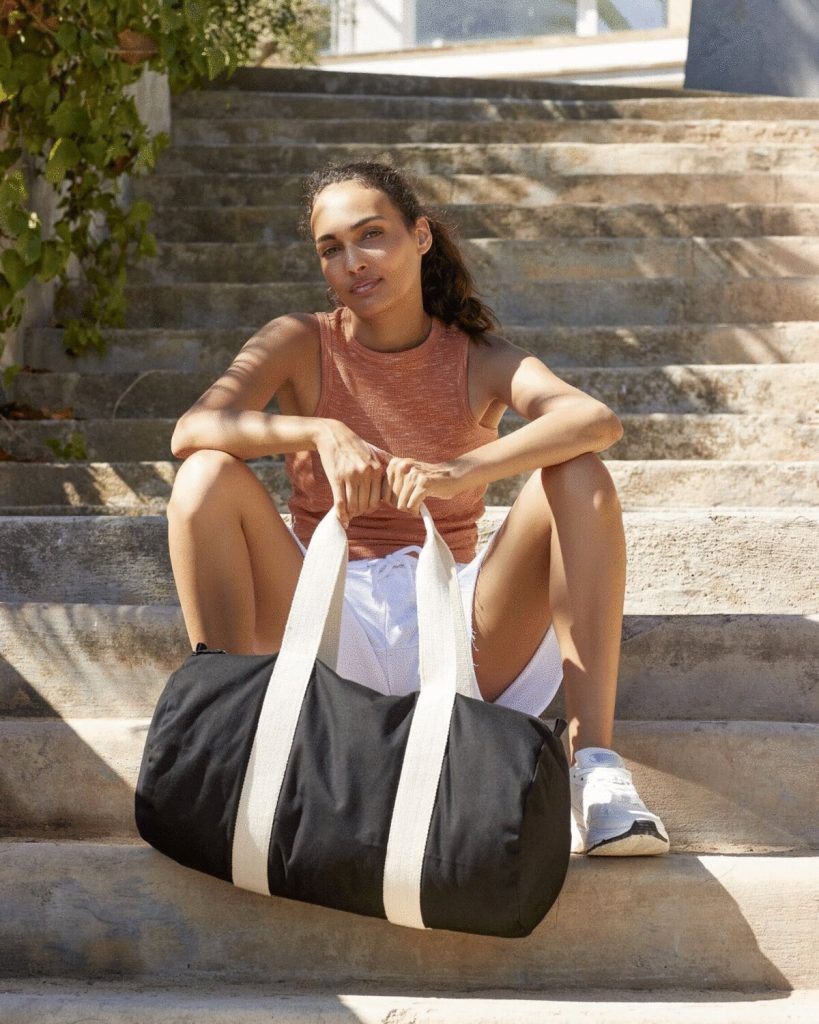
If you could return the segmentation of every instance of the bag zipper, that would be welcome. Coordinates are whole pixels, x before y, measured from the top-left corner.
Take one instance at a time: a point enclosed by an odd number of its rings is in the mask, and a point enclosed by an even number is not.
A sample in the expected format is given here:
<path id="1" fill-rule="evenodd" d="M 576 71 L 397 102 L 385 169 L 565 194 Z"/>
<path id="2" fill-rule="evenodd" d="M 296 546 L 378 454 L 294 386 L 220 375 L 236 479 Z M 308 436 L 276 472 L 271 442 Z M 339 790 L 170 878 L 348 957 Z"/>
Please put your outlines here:
<path id="1" fill-rule="evenodd" d="M 223 649 L 208 649 L 207 644 L 203 642 L 198 642 L 194 651 L 193 650 L 193 654 L 214 653 L 228 653 Z"/>

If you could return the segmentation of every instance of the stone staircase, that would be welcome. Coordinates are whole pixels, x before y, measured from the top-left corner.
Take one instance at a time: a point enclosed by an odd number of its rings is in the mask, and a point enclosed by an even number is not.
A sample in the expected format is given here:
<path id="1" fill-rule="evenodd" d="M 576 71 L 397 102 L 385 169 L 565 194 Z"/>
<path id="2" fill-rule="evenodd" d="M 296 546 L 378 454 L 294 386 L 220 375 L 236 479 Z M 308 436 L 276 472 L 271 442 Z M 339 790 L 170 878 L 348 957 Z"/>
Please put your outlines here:
<path id="1" fill-rule="evenodd" d="M 0 401 L 47 410 L 52 418 L 0 420 L 0 527 L 4 539 L 0 591 L 0 1017 L 5 1022 L 382 1022 L 775 1022 L 816 1020 L 819 1010 L 817 753 L 819 346 L 819 101 L 524 81 L 454 80 L 259 69 L 240 73 L 229 86 L 173 99 L 173 141 L 154 176 L 134 186 L 156 204 L 157 257 L 130 275 L 128 328 L 111 332 L 109 353 L 77 359 L 62 352 L 59 328 L 32 328 L 24 341 L 26 365 Z M 330 909 L 248 893 L 175 864 L 140 841 L 133 822 L 133 791 L 150 714 L 168 675 L 190 652 L 168 558 L 165 510 L 177 466 L 168 448 L 175 420 L 225 368 L 251 332 L 283 311 L 325 309 L 324 283 L 311 249 L 294 234 L 299 178 L 326 157 L 378 157 L 389 151 L 420 178 L 426 200 L 455 212 L 474 275 L 510 339 L 535 353 L 561 377 L 612 406 L 626 427 L 623 439 L 603 454 L 623 502 L 629 561 L 615 739 L 648 803 L 666 820 L 674 848 L 667 858 L 572 858 L 565 889 L 542 925 L 525 941 L 411 930 Z M 289 490 L 281 455 L 250 462 L 285 513 Z M 482 537 L 504 516 L 524 477 L 490 485 Z M 88 461 L 56 461 L 45 442 L 76 430 L 86 438 Z M 504 433 L 522 425 L 510 410 L 500 425 Z"/>

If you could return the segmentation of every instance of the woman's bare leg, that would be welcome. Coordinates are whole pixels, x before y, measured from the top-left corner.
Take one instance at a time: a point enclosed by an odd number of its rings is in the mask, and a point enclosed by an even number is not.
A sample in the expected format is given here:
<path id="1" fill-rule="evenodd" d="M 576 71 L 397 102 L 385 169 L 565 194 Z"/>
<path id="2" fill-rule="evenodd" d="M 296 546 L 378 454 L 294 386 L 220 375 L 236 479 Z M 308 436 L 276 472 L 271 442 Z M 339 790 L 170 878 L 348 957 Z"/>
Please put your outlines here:
<path id="1" fill-rule="evenodd" d="M 172 569 L 192 650 L 198 642 L 236 654 L 271 653 L 278 652 L 304 557 L 265 488 L 244 461 L 219 450 L 203 449 L 189 455 L 178 469 L 167 511 L 169 547 Z"/>
<path id="2" fill-rule="evenodd" d="M 589 453 L 533 473 L 518 495 L 481 566 L 475 590 L 474 610 L 476 675 L 484 698 L 494 701 L 528 663 L 553 620 L 562 655 L 568 734 L 572 762 L 576 749 L 589 746 L 611 747 L 621 640 L 626 571 L 626 549 L 621 507 L 610 473 L 596 453 Z"/>

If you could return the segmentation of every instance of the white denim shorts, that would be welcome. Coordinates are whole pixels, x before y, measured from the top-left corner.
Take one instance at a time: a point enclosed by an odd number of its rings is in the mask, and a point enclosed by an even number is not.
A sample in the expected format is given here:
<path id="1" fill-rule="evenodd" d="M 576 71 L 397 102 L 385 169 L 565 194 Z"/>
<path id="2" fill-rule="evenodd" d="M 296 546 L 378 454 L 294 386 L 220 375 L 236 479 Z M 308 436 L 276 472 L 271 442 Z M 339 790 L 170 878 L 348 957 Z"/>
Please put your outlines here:
<path id="1" fill-rule="evenodd" d="M 415 575 L 418 561 L 410 552 L 421 553 L 420 545 L 409 545 L 382 557 L 348 560 L 342 616 L 337 670 L 340 675 L 388 695 L 401 695 L 420 689 Z M 537 717 L 549 706 L 563 679 L 562 659 L 554 627 L 551 623 L 537 650 L 523 670 L 498 697 L 495 702 Z M 455 562 L 468 632 L 473 638 L 472 603 L 480 565 L 497 529 L 469 562 Z M 292 529 L 288 528 L 304 555 L 307 549 Z"/>

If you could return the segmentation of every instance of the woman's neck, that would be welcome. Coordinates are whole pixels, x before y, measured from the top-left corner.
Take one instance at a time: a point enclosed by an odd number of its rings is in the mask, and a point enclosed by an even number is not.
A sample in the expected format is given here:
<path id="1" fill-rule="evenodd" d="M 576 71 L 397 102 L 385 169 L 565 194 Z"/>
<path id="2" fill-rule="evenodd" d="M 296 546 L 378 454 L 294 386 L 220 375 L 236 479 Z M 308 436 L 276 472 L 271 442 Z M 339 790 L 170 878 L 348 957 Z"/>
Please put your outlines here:
<path id="1" fill-rule="evenodd" d="M 356 340 L 364 346 L 374 351 L 387 352 L 399 352 L 418 347 L 426 341 L 432 329 L 433 319 L 421 306 L 410 319 L 399 311 L 389 310 L 380 315 L 366 319 L 358 317 L 351 309 L 348 313 L 351 330 Z"/>

